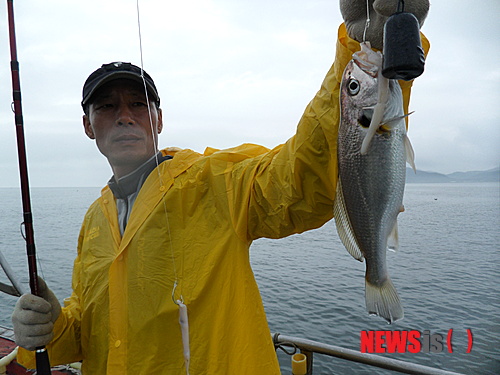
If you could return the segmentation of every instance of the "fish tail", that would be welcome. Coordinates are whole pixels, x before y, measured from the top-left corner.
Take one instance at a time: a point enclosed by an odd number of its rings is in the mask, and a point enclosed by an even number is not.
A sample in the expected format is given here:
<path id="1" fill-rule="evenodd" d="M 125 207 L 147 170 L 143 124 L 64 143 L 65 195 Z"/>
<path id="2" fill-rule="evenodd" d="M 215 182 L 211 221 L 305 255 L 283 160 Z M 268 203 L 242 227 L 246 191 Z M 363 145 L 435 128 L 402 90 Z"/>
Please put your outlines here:
<path id="1" fill-rule="evenodd" d="M 387 320 L 389 324 L 390 324 L 404 317 L 403 308 L 397 292 L 391 280 L 388 278 L 380 285 L 375 285 L 366 280 L 365 285 L 365 293 L 366 307 L 369 314 L 373 314 L 382 317 Z"/>

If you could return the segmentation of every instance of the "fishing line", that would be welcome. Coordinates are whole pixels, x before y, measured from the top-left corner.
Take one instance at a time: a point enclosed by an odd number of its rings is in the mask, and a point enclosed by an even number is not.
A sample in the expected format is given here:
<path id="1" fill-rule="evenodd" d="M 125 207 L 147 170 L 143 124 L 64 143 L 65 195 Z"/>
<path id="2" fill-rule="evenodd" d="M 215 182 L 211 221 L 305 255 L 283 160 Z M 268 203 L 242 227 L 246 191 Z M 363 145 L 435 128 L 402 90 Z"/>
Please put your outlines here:
<path id="1" fill-rule="evenodd" d="M 181 329 L 181 333 L 183 349 L 184 363 L 187 375 L 189 375 L 190 353 L 190 343 L 187 305 L 185 305 L 181 289 L 178 300 L 175 295 L 177 287 L 179 283 L 175 258 L 168 214 L 165 199 L 163 199 L 163 205 L 166 221 L 170 247 L 171 256 L 174 274 L 174 283 L 172 291 L 172 299 L 179 309 L 179 325 Z M 143 55 L 141 30 L 140 13 L 139 0 L 136 0 L 138 31 L 140 52 L 141 76 L 143 82 L 147 105 L 151 132 L 153 140 L 153 145 L 155 154 L 156 166 L 160 185 L 160 189 L 165 189 L 159 168 L 158 145 L 158 137 L 154 129 L 146 82 L 144 75 L 143 62 Z M 184 267 L 184 262 L 182 258 L 181 266 Z"/>
<path id="2" fill-rule="evenodd" d="M 143 83 L 146 99 L 148 111 L 150 127 L 153 138 L 155 151 L 158 149 L 157 138 L 156 140 L 152 119 L 152 115 L 151 110 L 149 104 L 149 99 L 147 87 L 145 78 L 144 74 L 143 63 L 143 57 L 142 38 L 140 18 L 139 0 L 137 0 L 136 3 L 137 20 L 138 26 L 139 48 L 140 52 L 140 60 L 141 76 Z M 155 152 L 155 157 L 157 166 L 159 165 L 158 154 Z M 161 179 L 160 180 L 161 185 L 163 185 Z"/>
<path id="3" fill-rule="evenodd" d="M 366 34 L 370 24 L 370 7 L 369 0 L 367 0 L 366 3 L 366 7 L 367 17 L 363 34 L 363 42 L 366 42 Z"/>
<path id="4" fill-rule="evenodd" d="M 153 124 L 152 115 L 151 109 L 149 105 L 149 99 L 147 87 L 145 78 L 144 73 L 144 69 L 142 39 L 140 15 L 140 11 L 139 0 L 136 1 L 138 32 L 139 41 L 140 59 L 141 77 L 143 82 L 144 90 L 146 97 L 150 127 L 151 132 L 154 144 L 155 159 L 160 186 L 162 188 L 164 187 L 163 180 L 160 171 L 158 167 L 159 166 L 158 147 L 158 138 L 155 132 Z M 177 269 L 175 261 L 175 257 L 173 249 L 173 245 L 171 235 L 169 219 L 165 201 L 163 201 L 164 212 L 166 217 L 167 229 L 169 236 L 170 248 L 174 274 L 174 285 L 172 293 L 172 297 L 175 304 L 176 300 L 174 296 L 176 288 L 178 284 L 178 276 Z M 182 301 L 182 295 L 181 298 Z"/>

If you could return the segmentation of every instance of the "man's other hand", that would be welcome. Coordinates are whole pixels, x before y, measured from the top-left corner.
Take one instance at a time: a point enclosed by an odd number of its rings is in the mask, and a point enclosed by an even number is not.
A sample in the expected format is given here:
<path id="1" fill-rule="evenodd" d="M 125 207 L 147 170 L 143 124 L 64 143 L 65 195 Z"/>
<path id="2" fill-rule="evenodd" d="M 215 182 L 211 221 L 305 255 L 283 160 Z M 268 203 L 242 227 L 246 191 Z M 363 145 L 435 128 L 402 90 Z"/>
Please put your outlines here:
<path id="1" fill-rule="evenodd" d="M 47 286 L 43 279 L 39 277 L 38 280 L 39 283 L 40 297 L 30 294 L 26 294 L 20 297 L 15 307 L 12 317 L 16 344 L 28 350 L 34 350 L 38 347 L 44 346 L 52 340 L 54 324 L 61 312 L 61 307 L 55 295 Z"/>

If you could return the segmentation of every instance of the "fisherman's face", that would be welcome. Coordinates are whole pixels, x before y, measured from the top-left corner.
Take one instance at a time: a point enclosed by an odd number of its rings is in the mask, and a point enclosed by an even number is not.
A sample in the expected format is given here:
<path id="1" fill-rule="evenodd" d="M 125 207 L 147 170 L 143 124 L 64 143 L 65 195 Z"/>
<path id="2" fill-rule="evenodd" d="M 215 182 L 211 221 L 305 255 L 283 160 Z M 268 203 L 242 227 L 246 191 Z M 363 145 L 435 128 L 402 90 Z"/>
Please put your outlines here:
<path id="1" fill-rule="evenodd" d="M 162 113 L 152 101 L 147 102 L 144 88 L 140 83 L 125 79 L 112 81 L 101 88 L 95 95 L 88 109 L 88 114 L 83 116 L 83 121 L 85 132 L 89 138 L 95 139 L 100 152 L 108 159 L 116 178 L 121 177 L 133 171 L 156 153 L 158 135 L 162 130 Z M 149 115 L 148 106 L 151 112 L 151 124 Z"/>

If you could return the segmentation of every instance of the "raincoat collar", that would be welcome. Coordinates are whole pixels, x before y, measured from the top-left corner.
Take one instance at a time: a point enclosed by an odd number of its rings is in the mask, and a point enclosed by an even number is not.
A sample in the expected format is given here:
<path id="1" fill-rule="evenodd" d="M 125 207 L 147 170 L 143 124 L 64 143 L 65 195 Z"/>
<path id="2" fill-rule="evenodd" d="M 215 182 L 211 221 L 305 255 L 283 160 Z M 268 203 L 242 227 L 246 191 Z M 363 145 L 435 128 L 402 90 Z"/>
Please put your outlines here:
<path id="1" fill-rule="evenodd" d="M 161 152 L 160 152 L 149 159 L 135 170 L 127 175 L 120 178 L 117 180 L 113 175 L 108 182 L 109 187 L 117 199 L 125 199 L 130 195 L 138 192 L 149 175 L 158 165 L 164 161 L 173 158 L 169 155 L 163 156 Z"/>
<path id="2" fill-rule="evenodd" d="M 168 191 L 173 184 L 175 178 L 184 172 L 204 156 L 189 149 L 182 150 L 174 147 L 164 149 L 160 151 L 163 156 L 173 156 L 173 159 L 168 163 L 161 163 L 158 167 L 159 173 L 150 173 L 145 180 L 135 201 L 133 211 L 137 210 L 137 214 L 132 214 L 122 238 L 119 230 L 118 215 L 116 201 L 109 185 L 106 186 L 102 189 L 99 204 L 105 216 L 111 225 L 113 238 L 116 246 L 117 256 L 123 251 L 135 234 L 154 208 Z"/>

